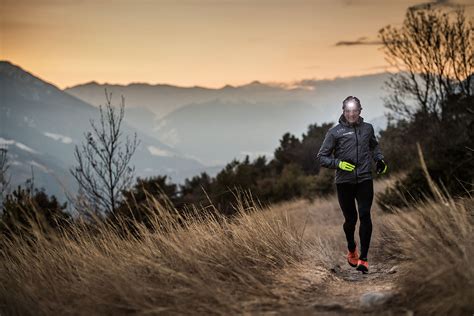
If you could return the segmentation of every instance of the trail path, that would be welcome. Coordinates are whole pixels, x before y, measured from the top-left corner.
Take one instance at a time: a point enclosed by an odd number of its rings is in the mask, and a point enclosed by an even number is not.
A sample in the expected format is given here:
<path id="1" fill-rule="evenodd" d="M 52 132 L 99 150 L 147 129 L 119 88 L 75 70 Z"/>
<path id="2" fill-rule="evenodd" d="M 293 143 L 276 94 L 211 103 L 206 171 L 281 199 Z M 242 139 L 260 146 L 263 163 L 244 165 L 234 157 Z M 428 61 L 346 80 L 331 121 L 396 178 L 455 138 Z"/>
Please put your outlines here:
<path id="1" fill-rule="evenodd" d="M 322 285 L 320 276 L 312 279 L 310 275 L 307 280 L 310 286 L 304 293 L 302 300 L 308 302 L 300 307 L 291 311 L 292 314 L 306 315 L 310 314 L 341 315 L 369 313 L 382 314 L 382 312 L 389 315 L 396 314 L 406 314 L 406 311 L 400 310 L 396 311 L 392 308 L 387 309 L 386 305 L 396 292 L 394 281 L 397 276 L 397 267 L 394 262 L 378 262 L 374 260 L 370 267 L 370 272 L 367 274 L 363 274 L 347 264 L 344 265 L 338 264 L 328 270 L 324 271 L 325 268 L 320 268 L 319 272 L 325 276 Z"/>
<path id="2" fill-rule="evenodd" d="M 369 274 L 364 274 L 349 265 L 345 258 L 346 251 L 345 239 L 342 228 L 343 218 L 335 196 L 324 200 L 316 201 L 312 203 L 293 204 L 287 213 L 300 225 L 306 220 L 305 239 L 316 242 L 314 249 L 309 249 L 305 261 L 290 268 L 280 277 L 282 284 L 292 284 L 295 289 L 292 294 L 290 305 L 274 313 L 289 315 L 357 315 L 362 314 L 385 315 L 412 315 L 413 313 L 393 303 L 397 295 L 396 280 L 400 273 L 400 266 L 395 257 L 387 260 L 387 255 L 383 250 L 386 245 L 381 236 L 382 225 L 380 225 L 386 215 L 382 213 L 374 201 L 372 212 L 373 231 L 371 245 L 369 252 Z M 375 191 L 380 191 L 386 184 L 377 186 Z M 357 224 L 356 235 L 356 242 L 359 243 Z M 302 213 L 306 214 L 304 219 Z"/>

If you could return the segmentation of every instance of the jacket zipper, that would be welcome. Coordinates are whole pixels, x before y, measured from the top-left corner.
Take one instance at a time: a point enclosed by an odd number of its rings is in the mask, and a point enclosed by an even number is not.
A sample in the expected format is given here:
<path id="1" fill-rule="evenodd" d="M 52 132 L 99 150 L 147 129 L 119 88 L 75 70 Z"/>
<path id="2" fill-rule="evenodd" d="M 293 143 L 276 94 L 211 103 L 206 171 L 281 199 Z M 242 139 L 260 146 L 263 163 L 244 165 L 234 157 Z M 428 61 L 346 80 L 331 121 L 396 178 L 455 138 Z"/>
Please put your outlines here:
<path id="1" fill-rule="evenodd" d="M 358 182 L 357 172 L 358 166 L 358 143 L 357 130 L 355 126 L 354 125 L 354 129 L 356 140 L 356 169 L 355 167 L 356 173 L 356 185 Z"/>

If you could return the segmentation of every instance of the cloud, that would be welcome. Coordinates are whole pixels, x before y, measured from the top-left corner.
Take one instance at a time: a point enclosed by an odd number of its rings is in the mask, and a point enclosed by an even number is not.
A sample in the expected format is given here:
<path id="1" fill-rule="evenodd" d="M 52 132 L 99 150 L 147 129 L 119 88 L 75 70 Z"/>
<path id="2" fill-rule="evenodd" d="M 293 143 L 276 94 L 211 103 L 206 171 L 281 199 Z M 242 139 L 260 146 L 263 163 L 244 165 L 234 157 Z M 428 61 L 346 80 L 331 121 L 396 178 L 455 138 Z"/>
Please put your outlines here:
<path id="1" fill-rule="evenodd" d="M 340 41 L 335 44 L 335 46 L 346 46 L 365 45 L 381 45 L 383 44 L 382 41 L 378 40 L 368 40 L 367 37 L 362 37 L 358 39 L 351 41 Z"/>
<path id="2" fill-rule="evenodd" d="M 408 10 L 416 11 L 417 10 L 422 10 L 431 8 L 442 7 L 455 7 L 459 8 L 465 6 L 465 5 L 457 3 L 454 3 L 454 1 L 448 0 L 436 0 L 434 1 L 426 2 L 414 5 L 408 8 Z"/>

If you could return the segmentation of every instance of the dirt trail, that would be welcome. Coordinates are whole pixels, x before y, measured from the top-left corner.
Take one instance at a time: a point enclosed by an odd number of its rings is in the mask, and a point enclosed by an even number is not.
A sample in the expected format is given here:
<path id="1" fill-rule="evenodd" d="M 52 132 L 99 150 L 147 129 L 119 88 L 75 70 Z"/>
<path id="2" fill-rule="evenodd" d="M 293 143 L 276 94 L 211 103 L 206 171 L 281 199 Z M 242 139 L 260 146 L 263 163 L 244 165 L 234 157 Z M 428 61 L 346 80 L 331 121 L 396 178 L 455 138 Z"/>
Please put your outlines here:
<path id="1" fill-rule="evenodd" d="M 343 258 L 331 267 L 319 265 L 311 258 L 286 273 L 293 274 L 292 282 L 298 288 L 295 294 L 296 300 L 286 308 L 276 314 L 291 315 L 357 315 L 361 314 L 388 315 L 410 315 L 409 311 L 394 306 L 389 302 L 397 293 L 395 281 L 399 272 L 397 262 L 393 261 L 380 262 L 374 258 L 370 265 L 370 270 L 368 274 L 363 274 L 347 264 Z"/>
<path id="2" fill-rule="evenodd" d="M 412 313 L 391 303 L 397 295 L 396 280 L 400 273 L 400 266 L 396 259 L 388 259 L 383 250 L 385 246 L 381 233 L 384 216 L 374 201 L 372 212 L 373 231 L 371 244 L 369 252 L 369 274 L 363 274 L 348 264 L 345 258 L 346 250 L 345 239 L 342 228 L 343 217 L 335 196 L 310 203 L 293 204 L 287 212 L 298 225 L 305 225 L 305 239 L 316 245 L 308 250 L 307 259 L 288 270 L 280 278 L 282 283 L 291 283 L 295 288 L 292 301 L 288 307 L 276 313 L 280 314 L 293 315 L 354 315 L 362 314 L 387 315 L 411 315 Z M 383 183 L 376 186 L 376 191 L 380 191 L 387 183 Z M 355 242 L 359 242 L 357 225 Z"/>
<path id="3" fill-rule="evenodd" d="M 370 267 L 370 272 L 367 274 L 363 274 L 347 264 L 337 264 L 332 268 L 330 268 L 326 280 L 322 286 L 322 291 L 318 290 L 312 293 L 317 294 L 317 296 L 308 291 L 306 299 L 308 304 L 298 311 L 302 314 L 319 314 L 338 315 L 357 314 L 371 312 L 380 314 L 380 309 L 384 309 L 384 303 L 389 301 L 396 292 L 394 281 L 397 275 L 396 271 L 397 267 L 393 262 L 385 262 L 385 263 L 374 261 Z M 328 271 L 321 271 L 324 275 Z M 389 314 L 393 312 L 385 310 Z M 315 279 L 318 283 L 320 279 Z"/>

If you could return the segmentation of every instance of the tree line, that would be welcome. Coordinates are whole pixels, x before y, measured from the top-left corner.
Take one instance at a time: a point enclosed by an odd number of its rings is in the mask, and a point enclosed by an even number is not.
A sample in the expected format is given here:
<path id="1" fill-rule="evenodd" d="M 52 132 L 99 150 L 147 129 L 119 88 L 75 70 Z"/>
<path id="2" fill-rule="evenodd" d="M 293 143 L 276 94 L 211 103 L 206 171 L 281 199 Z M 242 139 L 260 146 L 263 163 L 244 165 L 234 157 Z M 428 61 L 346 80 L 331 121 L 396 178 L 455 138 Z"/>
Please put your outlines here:
<path id="1" fill-rule="evenodd" d="M 448 14 L 431 8 L 424 10 L 411 10 L 407 12 L 403 25 L 397 28 L 387 26 L 379 31 L 387 61 L 398 69 L 385 84 L 390 93 L 385 100 L 386 107 L 390 110 L 388 127 L 380 133 L 379 141 L 391 172 L 404 172 L 405 176 L 379 195 L 377 200 L 384 210 L 388 211 L 428 197 L 430 191 L 417 161 L 416 145 L 420 143 L 430 172 L 434 179 L 451 194 L 462 195 L 472 193 L 474 172 L 474 122 L 473 71 L 474 67 L 472 23 L 467 21 L 462 9 Z M 164 205 L 183 218 L 196 208 L 234 215 L 240 194 L 248 194 L 264 205 L 297 198 L 314 199 L 334 192 L 334 171 L 320 168 L 316 155 L 327 131 L 334 123 L 312 124 L 300 138 L 288 132 L 282 136 L 271 160 L 262 155 L 251 161 L 248 155 L 242 161 L 232 160 L 214 178 L 205 173 L 186 179 L 183 185 L 172 184 L 164 175 L 136 179 L 132 187 L 134 168 L 129 163 L 140 141 L 135 137 L 122 136 L 121 126 L 124 116 L 124 98 L 117 110 L 111 105 L 111 95 L 106 93 L 106 105 L 99 108 L 99 123 L 91 121 L 91 131 L 86 133 L 83 143 L 75 148 L 76 166 L 70 170 L 80 187 L 79 195 L 72 202 L 76 210 L 90 219 L 101 218 L 119 223 L 146 223 L 156 210 L 157 205 Z M 74 221 L 66 210 L 66 204 L 61 204 L 41 190 L 19 187 L 10 193 L 5 194 L 8 183 L 8 161 L 4 147 L 0 152 L 0 189 L 3 210 L 0 221 L 0 230 L 12 232 L 13 222 L 21 222 L 23 226 L 31 225 L 26 219 L 32 208 L 40 210 L 41 216 L 55 228 Z"/>

